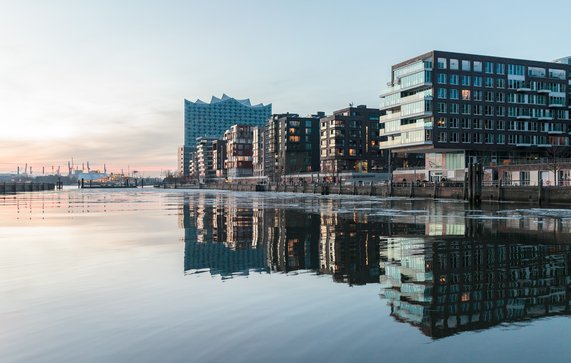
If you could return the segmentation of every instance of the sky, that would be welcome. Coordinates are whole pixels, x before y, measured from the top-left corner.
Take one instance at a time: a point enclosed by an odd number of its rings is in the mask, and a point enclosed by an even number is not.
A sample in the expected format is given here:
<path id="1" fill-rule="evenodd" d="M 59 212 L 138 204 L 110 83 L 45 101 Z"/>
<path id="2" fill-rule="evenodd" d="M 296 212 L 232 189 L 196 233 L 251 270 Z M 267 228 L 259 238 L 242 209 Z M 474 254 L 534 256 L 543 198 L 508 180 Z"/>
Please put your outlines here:
<path id="1" fill-rule="evenodd" d="M 15 171 L 17 166 L 32 165 L 35 174 L 59 165 L 65 171 L 72 156 L 77 165 L 90 160 L 91 168 L 138 170 L 148 175 L 159 175 L 161 171 L 176 169 L 176 148 L 183 143 L 183 99 L 208 100 L 223 93 L 239 99 L 250 98 L 253 103 L 273 103 L 273 113 L 288 112 L 307 114 L 322 110 L 328 114 L 351 103 L 379 107 L 379 94 L 390 80 L 390 65 L 434 49 L 547 61 L 571 55 L 571 4 L 568 0 L 535 2 L 527 1 L 425 1 L 254 0 L 162 1 L 130 0 L 16 1 L 0 0 L 0 173 Z"/>

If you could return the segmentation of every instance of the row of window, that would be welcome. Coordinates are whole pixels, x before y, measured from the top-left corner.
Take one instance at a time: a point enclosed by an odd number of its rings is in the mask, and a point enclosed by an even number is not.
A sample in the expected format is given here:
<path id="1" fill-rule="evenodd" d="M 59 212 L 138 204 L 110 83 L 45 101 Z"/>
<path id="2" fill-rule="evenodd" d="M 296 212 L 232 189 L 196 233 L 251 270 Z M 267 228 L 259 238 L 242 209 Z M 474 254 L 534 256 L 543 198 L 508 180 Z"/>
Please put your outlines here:
<path id="1" fill-rule="evenodd" d="M 563 145 L 569 145 L 569 141 L 567 137 L 557 136 L 528 135 L 512 134 L 505 135 L 503 134 L 492 134 L 468 132 L 439 132 L 438 135 L 437 141 L 443 143 L 455 143 L 478 144 L 494 144 L 499 145 L 503 144 L 512 145 L 554 145 L 558 146 Z"/>
<path id="2" fill-rule="evenodd" d="M 561 123 L 555 123 L 551 122 L 543 123 L 531 121 L 511 121 L 501 120 L 460 118 L 446 118 L 440 117 L 435 122 L 435 126 L 439 128 L 451 128 L 474 129 L 499 130 L 518 131 L 545 132 L 564 132 L 564 125 Z"/>
<path id="3" fill-rule="evenodd" d="M 344 137 L 346 133 L 344 129 L 330 129 L 328 134 L 327 131 L 321 131 L 321 136 L 322 138 L 327 136 L 328 135 L 331 137 Z M 348 135 L 352 138 L 361 138 L 362 134 L 360 130 L 358 129 L 348 129 Z M 378 136 L 378 131 L 374 132 L 369 132 L 369 136 L 373 137 Z"/>
<path id="4" fill-rule="evenodd" d="M 473 104 L 461 103 L 463 104 L 438 102 L 436 106 L 436 112 L 441 114 L 446 113 L 454 114 L 475 115 L 496 116 L 501 117 L 506 116 L 506 107 L 489 105 Z M 507 109 L 507 116 L 510 117 L 547 118 L 569 119 L 569 110 L 557 110 L 554 112 L 540 108 L 516 107 L 510 105 Z"/>
<path id="5" fill-rule="evenodd" d="M 556 96 L 541 94 L 511 93 L 475 90 L 467 89 L 445 88 L 437 88 L 437 99 L 445 99 L 469 101 L 501 102 L 502 103 L 506 102 L 506 93 L 507 95 L 507 103 L 518 103 L 525 104 L 542 105 L 546 106 L 551 105 L 565 105 L 567 99 L 563 96 Z"/>
<path id="6" fill-rule="evenodd" d="M 348 148 L 346 152 L 345 152 L 344 148 L 339 148 L 331 147 L 333 148 L 326 149 L 322 149 L 320 153 L 324 157 L 329 155 L 334 156 L 332 155 L 339 156 L 362 156 L 363 154 L 363 149 Z"/>
<path id="7" fill-rule="evenodd" d="M 506 88 L 506 79 L 502 78 L 497 78 L 463 75 L 461 76 L 454 74 L 437 73 L 436 78 L 436 83 L 442 85 L 458 85 L 467 86 L 493 88 Z M 567 89 L 564 83 L 533 81 L 518 80 L 514 79 L 507 79 L 507 89 L 528 89 L 534 91 L 565 92 Z"/>
<path id="8" fill-rule="evenodd" d="M 333 120 L 329 120 L 329 127 L 344 127 L 359 128 L 363 126 L 363 122 L 359 121 L 349 121 Z M 376 126 L 378 121 L 379 121 L 380 116 L 375 116 L 374 120 L 369 120 L 375 122 L 367 122 L 367 127 Z M 327 127 L 327 121 L 322 121 L 321 124 L 321 129 L 326 129 Z"/>
<path id="9" fill-rule="evenodd" d="M 446 69 L 468 71 L 479 72 L 483 71 L 488 74 L 496 74 L 501 75 L 505 74 L 505 64 L 501 63 L 486 62 L 465 60 L 452 59 L 442 58 L 437 58 L 437 69 Z M 508 69 L 513 65 L 508 65 Z"/>
<path id="10" fill-rule="evenodd" d="M 505 78 L 496 78 L 476 76 L 464 75 L 460 76 L 456 74 L 452 74 L 438 73 L 436 76 L 436 80 L 438 84 L 445 84 L 456 85 L 469 86 L 480 87 L 495 88 L 505 88 L 506 82 Z"/>
<path id="11" fill-rule="evenodd" d="M 292 135 L 296 134 L 294 135 L 304 134 L 311 135 L 312 133 L 312 129 L 310 128 L 298 128 L 292 127 L 290 128 L 289 129 L 289 134 Z"/>
<path id="12" fill-rule="evenodd" d="M 496 63 L 488 61 L 484 62 L 480 61 L 460 60 L 456 59 L 438 58 L 437 61 L 437 68 L 440 69 L 461 70 L 467 72 L 472 72 L 501 75 L 505 75 L 506 65 L 502 63 Z M 527 67 L 528 70 L 527 75 L 534 77 L 543 78 L 547 76 L 554 79 L 566 79 L 566 72 L 562 69 L 549 69 L 547 72 L 545 68 L 537 67 Z M 526 74 L 526 66 L 517 64 L 507 64 L 507 75 L 525 76 Z"/>
<path id="13" fill-rule="evenodd" d="M 321 140 L 321 144 L 320 142 L 321 147 L 327 147 L 327 145 L 330 145 L 345 146 L 345 140 L 341 139 L 336 139 L 338 140 Z M 357 147 L 358 146 L 362 146 L 363 143 L 362 140 L 348 140 L 347 144 L 349 145 L 347 146 L 353 146 Z M 375 146 L 379 143 L 375 140 L 372 140 L 370 143 L 371 146 Z"/>
<path id="14" fill-rule="evenodd" d="M 291 127 L 297 127 L 301 126 L 301 121 L 299 120 L 292 120 L 288 121 L 288 126 Z M 309 120 L 306 120 L 305 123 L 305 127 L 307 128 L 311 128 L 313 122 Z"/>

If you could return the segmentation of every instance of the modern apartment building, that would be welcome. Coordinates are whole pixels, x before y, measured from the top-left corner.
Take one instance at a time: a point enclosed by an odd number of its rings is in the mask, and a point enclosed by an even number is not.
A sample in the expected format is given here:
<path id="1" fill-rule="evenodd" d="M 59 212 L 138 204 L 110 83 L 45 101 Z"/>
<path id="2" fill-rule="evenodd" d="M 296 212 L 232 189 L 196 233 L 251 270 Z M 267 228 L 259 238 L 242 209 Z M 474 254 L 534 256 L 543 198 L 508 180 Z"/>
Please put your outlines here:
<path id="1" fill-rule="evenodd" d="M 387 149 L 394 153 L 413 152 L 426 154 L 425 168 L 430 170 L 430 180 L 445 177 L 452 179 L 463 178 L 466 165 L 471 160 L 481 162 L 486 166 L 535 158 L 554 148 L 567 148 L 569 144 L 571 66 L 562 59 L 557 62 L 546 62 L 437 51 L 433 51 L 393 65 L 389 87 L 381 96 L 381 110 L 387 113 L 381 117 L 381 149 Z"/>
<path id="2" fill-rule="evenodd" d="M 325 117 L 320 120 L 320 148 L 321 170 L 323 174 L 343 172 L 347 171 L 363 173 L 387 171 L 388 158 L 383 156 L 389 152 L 380 149 L 379 122 L 381 111 L 361 105 L 356 107 L 350 107 L 336 111 L 330 116 Z"/>
<path id="3" fill-rule="evenodd" d="M 197 158 L 198 178 L 201 183 L 203 183 L 216 177 L 216 170 L 214 167 L 213 158 L 214 142 L 219 139 L 207 137 L 199 137 L 197 140 Z"/>
<path id="4" fill-rule="evenodd" d="M 185 112 L 184 115 L 184 134 L 185 160 L 190 160 L 188 159 L 190 151 L 195 151 L 197 146 L 196 141 L 197 137 L 219 137 L 230 127 L 235 124 L 250 125 L 264 125 L 271 114 L 272 104 L 264 105 L 262 104 L 252 105 L 249 99 L 239 100 L 230 97 L 224 94 L 221 98 L 213 97 L 209 103 L 198 100 L 194 102 L 187 100 L 184 101 Z M 184 162 L 185 166 L 184 175 L 188 175 L 187 162 Z"/>
<path id="5" fill-rule="evenodd" d="M 182 146 L 177 148 L 177 175 L 180 176 L 184 175 L 184 158 L 185 153 L 184 146 Z"/>
<path id="6" fill-rule="evenodd" d="M 274 182 L 278 181 L 277 173 L 278 165 L 279 137 L 279 129 L 280 125 L 277 121 L 280 115 L 273 115 L 268 121 L 265 128 L 264 145 L 265 156 L 264 174 L 270 182 Z"/>
<path id="7" fill-rule="evenodd" d="M 249 125 L 243 125 L 234 125 L 227 130 L 224 134 L 224 140 L 226 143 L 226 153 L 225 168 L 227 171 L 227 177 L 230 179 L 240 177 L 249 177 L 253 176 L 253 129 L 256 127 Z"/>
<path id="8" fill-rule="evenodd" d="M 189 161 L 188 164 L 188 172 L 185 176 L 193 180 L 198 180 L 198 167 L 197 152 L 195 151 L 191 151 L 188 156 Z"/>
<path id="9" fill-rule="evenodd" d="M 215 171 L 215 176 L 219 178 L 226 178 L 227 175 L 225 167 L 226 153 L 226 141 L 221 139 L 217 139 L 213 141 L 212 150 L 213 154 L 212 158 L 213 168 Z"/>
<path id="10" fill-rule="evenodd" d="M 272 181 L 280 181 L 282 176 L 310 172 L 318 172 L 320 167 L 319 154 L 319 120 L 326 115 L 322 112 L 318 112 L 317 114 L 306 117 L 301 117 L 297 114 L 290 113 L 273 115 L 268 122 L 267 129 L 267 136 L 268 140 L 267 149 L 266 174 Z"/>
<path id="11" fill-rule="evenodd" d="M 253 127 L 253 176 L 261 178 L 265 176 L 265 159 L 266 155 L 264 147 L 265 145 L 266 127 L 263 126 Z"/>

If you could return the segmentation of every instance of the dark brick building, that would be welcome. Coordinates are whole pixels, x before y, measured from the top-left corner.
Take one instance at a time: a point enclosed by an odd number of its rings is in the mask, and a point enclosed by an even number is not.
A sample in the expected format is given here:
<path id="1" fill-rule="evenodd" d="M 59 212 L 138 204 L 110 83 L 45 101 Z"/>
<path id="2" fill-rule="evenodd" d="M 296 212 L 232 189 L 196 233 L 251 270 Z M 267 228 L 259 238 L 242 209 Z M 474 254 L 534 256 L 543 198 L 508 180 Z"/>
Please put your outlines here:
<path id="1" fill-rule="evenodd" d="M 380 151 L 379 120 L 382 111 L 361 105 L 356 107 L 350 107 L 336 111 L 330 116 L 325 117 L 320 120 L 320 144 L 321 172 L 325 174 L 349 171 L 356 172 L 375 172 L 387 171 L 388 163 L 387 152 Z"/>
<path id="2" fill-rule="evenodd" d="M 312 172 L 318 172 L 320 167 L 319 150 L 319 119 L 324 116 L 324 113 L 320 113 L 306 117 L 301 117 L 297 114 L 288 114 L 276 114 L 271 117 L 266 128 L 266 149 L 265 174 L 269 177 L 270 181 L 280 181 L 282 176 L 290 174 L 294 174 Z"/>

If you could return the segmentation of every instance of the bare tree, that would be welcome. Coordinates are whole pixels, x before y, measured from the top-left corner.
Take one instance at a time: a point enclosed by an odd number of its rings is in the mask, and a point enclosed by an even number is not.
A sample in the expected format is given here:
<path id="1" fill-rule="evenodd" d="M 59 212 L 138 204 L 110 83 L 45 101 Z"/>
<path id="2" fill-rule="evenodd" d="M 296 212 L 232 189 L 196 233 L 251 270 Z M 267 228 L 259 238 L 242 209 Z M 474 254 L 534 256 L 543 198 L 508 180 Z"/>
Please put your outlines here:
<path id="1" fill-rule="evenodd" d="M 550 171 L 552 171 L 554 175 L 554 181 L 556 186 L 559 185 L 559 171 L 561 170 L 563 162 L 565 162 L 567 157 L 568 159 L 571 154 L 570 146 L 560 145 L 554 145 L 547 149 L 548 162 L 547 165 Z"/>

